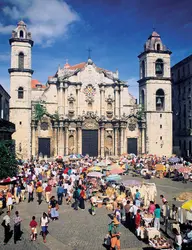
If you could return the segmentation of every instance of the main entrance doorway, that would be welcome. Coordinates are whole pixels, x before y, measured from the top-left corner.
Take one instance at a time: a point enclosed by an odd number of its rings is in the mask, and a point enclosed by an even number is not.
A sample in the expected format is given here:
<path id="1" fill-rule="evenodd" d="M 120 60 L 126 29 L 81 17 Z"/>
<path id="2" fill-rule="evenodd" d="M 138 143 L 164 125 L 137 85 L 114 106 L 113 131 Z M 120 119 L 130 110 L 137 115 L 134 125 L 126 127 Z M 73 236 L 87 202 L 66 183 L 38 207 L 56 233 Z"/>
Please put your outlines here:
<path id="1" fill-rule="evenodd" d="M 128 138 L 127 141 L 127 145 L 128 151 L 127 152 L 128 154 L 133 153 L 136 155 L 137 155 L 137 138 Z"/>
<path id="2" fill-rule="evenodd" d="M 42 155 L 44 158 L 45 154 L 49 159 L 50 155 L 50 138 L 39 138 L 38 141 L 38 153 Z"/>
<path id="3" fill-rule="evenodd" d="M 98 156 L 98 130 L 82 130 L 82 154 L 84 155 L 89 154 L 89 156 Z"/>

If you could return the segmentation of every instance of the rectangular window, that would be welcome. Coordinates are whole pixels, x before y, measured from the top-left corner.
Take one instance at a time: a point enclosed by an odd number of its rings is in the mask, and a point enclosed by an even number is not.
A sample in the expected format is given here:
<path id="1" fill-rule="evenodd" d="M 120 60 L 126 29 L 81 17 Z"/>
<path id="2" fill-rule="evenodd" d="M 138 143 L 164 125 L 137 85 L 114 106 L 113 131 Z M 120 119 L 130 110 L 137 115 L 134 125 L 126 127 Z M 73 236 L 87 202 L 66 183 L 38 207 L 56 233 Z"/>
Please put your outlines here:
<path id="1" fill-rule="evenodd" d="M 190 140 L 189 143 L 189 153 L 191 156 L 192 151 L 191 153 L 192 145 Z"/>
<path id="2" fill-rule="evenodd" d="M 160 114 L 160 118 L 162 118 L 162 114 Z"/>
<path id="3" fill-rule="evenodd" d="M 180 70 L 179 68 L 177 73 L 178 77 L 178 80 L 180 80 Z"/>
<path id="4" fill-rule="evenodd" d="M 160 125 L 160 128 L 162 128 L 162 125 Z"/>
<path id="5" fill-rule="evenodd" d="M 160 140 L 162 140 L 162 136 L 160 136 Z"/>
<path id="6" fill-rule="evenodd" d="M 183 66 L 183 77 L 185 77 L 185 66 Z"/>
<path id="7" fill-rule="evenodd" d="M 188 108 L 190 112 L 191 109 L 191 100 L 189 100 Z"/>
<path id="8" fill-rule="evenodd" d="M 192 126 L 192 122 L 190 118 L 189 120 L 189 127 L 191 130 Z"/>

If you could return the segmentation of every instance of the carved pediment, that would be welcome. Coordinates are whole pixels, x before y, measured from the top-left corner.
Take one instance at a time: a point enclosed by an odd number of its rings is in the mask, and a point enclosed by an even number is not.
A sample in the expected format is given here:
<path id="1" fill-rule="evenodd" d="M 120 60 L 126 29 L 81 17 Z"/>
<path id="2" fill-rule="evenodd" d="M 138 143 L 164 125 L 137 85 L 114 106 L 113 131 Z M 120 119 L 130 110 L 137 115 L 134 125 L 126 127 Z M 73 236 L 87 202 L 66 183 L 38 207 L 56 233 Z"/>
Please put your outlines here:
<path id="1" fill-rule="evenodd" d="M 90 130 L 94 129 L 98 129 L 99 127 L 98 122 L 94 119 L 88 118 L 90 119 L 86 119 L 83 124 L 82 128 L 85 129 L 92 129 Z"/>

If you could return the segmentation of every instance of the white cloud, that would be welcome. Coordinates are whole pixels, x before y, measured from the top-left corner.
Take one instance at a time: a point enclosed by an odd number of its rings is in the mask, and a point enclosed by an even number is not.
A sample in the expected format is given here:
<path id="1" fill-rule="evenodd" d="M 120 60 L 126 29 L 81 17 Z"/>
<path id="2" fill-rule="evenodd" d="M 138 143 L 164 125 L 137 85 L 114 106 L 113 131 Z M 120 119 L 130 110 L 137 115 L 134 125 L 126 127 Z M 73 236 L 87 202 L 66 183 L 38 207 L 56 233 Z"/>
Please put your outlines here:
<path id="1" fill-rule="evenodd" d="M 28 26 L 33 38 L 36 43 L 41 44 L 45 47 L 51 46 L 58 37 L 65 36 L 68 30 L 70 24 L 74 22 L 79 20 L 79 16 L 68 4 L 63 1 L 59 0 L 27 0 L 29 1 L 23 0 L 8 0 L 11 6 L 6 5 L 3 9 L 4 15 L 10 19 L 15 20 L 23 19 L 27 21 Z M 4 26 L 0 23 L 0 33 L 10 33 L 10 31 L 14 26 L 12 25 Z"/>

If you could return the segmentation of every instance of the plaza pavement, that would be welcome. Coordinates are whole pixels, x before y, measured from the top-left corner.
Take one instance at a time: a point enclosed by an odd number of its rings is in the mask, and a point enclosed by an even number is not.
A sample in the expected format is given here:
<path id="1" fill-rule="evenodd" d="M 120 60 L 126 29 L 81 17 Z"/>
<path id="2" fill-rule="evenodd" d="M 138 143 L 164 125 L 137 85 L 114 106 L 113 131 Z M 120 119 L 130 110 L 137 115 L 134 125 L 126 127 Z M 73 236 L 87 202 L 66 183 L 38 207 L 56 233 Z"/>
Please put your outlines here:
<path id="1" fill-rule="evenodd" d="M 43 211 L 47 212 L 47 204 L 43 201 L 39 207 L 35 199 L 33 203 L 29 203 L 25 202 L 14 206 L 14 210 L 12 211 L 11 216 L 14 216 L 14 211 L 18 210 L 23 220 L 22 225 L 22 232 L 23 230 L 22 240 L 15 245 L 12 237 L 6 246 L 3 246 L 3 227 L 0 225 L 0 249 L 10 250 L 14 249 L 22 250 L 26 249 L 37 250 L 89 250 L 99 250 L 105 249 L 102 244 L 108 229 L 108 224 L 111 220 L 105 207 L 96 210 L 96 216 L 91 216 L 88 211 L 91 205 L 87 202 L 85 211 L 80 211 L 82 210 L 75 211 L 69 206 L 64 203 L 59 210 L 60 216 L 58 221 L 50 222 L 48 230 L 47 243 L 44 244 L 40 235 L 39 234 L 36 242 L 31 242 L 29 236 L 30 231 L 29 224 L 32 216 L 35 215 L 38 223 Z M 149 180 L 156 183 L 158 191 L 158 198 L 157 202 L 160 202 L 159 195 L 162 194 L 166 197 L 170 204 L 173 203 L 178 204 L 178 202 L 173 201 L 173 197 L 175 197 L 181 192 L 189 190 L 192 190 L 192 183 L 185 184 L 178 182 L 173 182 L 167 179 L 160 180 L 160 179 Z M 127 229 L 123 226 L 121 226 L 121 250 L 140 250 L 148 247 L 144 243 L 140 241 Z M 141 179 L 139 178 L 134 178 L 127 176 L 123 176 L 123 179 Z M 0 218 L 1 223 L 5 212 Z M 40 232 L 39 227 L 37 232 Z"/>

